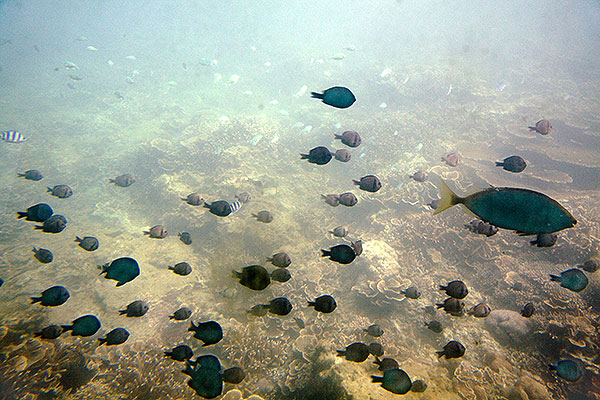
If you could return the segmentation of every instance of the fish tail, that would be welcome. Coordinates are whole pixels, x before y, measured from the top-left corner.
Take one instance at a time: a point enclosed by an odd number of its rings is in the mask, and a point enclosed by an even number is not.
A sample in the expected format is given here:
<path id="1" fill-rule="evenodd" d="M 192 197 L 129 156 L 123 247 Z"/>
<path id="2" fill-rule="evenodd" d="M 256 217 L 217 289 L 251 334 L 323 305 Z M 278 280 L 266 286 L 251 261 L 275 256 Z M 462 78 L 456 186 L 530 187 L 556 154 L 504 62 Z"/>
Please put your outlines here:
<path id="1" fill-rule="evenodd" d="M 439 290 L 446 290 L 447 288 L 447 286 L 439 285 Z"/>
<path id="2" fill-rule="evenodd" d="M 435 353 L 439 356 L 437 357 L 440 358 L 444 356 L 445 352 L 446 351 L 438 351 Z"/>
<path id="3" fill-rule="evenodd" d="M 383 382 L 383 377 L 376 376 L 372 375 L 372 377 L 371 375 L 372 383 L 379 383 Z"/>
<path id="4" fill-rule="evenodd" d="M 36 302 L 41 302 L 42 298 L 43 297 L 31 297 L 30 300 L 31 300 L 31 304 L 38 303 Z"/>
<path id="5" fill-rule="evenodd" d="M 23 177 L 27 175 L 22 173 L 21 173 L 17 173 L 18 178 L 19 177 Z"/>
<path id="6" fill-rule="evenodd" d="M 323 93 L 311 92 L 311 98 L 314 98 L 323 99 L 324 95 Z"/>
<path id="7" fill-rule="evenodd" d="M 210 208 L 210 204 L 209 204 L 206 202 L 204 202 L 203 207 L 206 208 Z"/>
<path id="8" fill-rule="evenodd" d="M 537 239 L 535 240 L 530 241 L 530 245 L 533 246 L 537 245 L 538 244 L 538 240 Z"/>
<path id="9" fill-rule="evenodd" d="M 531 131 L 536 131 L 537 130 L 536 127 L 528 126 L 528 129 Z"/>
<path id="10" fill-rule="evenodd" d="M 555 365 L 549 364 L 548 365 L 550 371 L 554 371 L 558 369 L 557 368 Z"/>
<path id="11" fill-rule="evenodd" d="M 117 182 L 113 179 L 109 179 L 109 183 L 114 183 Z"/>
<path id="12" fill-rule="evenodd" d="M 457 196 L 447 185 L 440 177 L 441 189 L 441 198 L 440 203 L 436 210 L 435 209 L 434 216 L 449 208 L 457 204 L 461 203 L 463 199 Z"/>
<path id="13" fill-rule="evenodd" d="M 73 329 L 73 326 L 71 325 L 61 325 L 62 331 L 62 333 L 64 333 Z"/>
<path id="14" fill-rule="evenodd" d="M 308 306 L 312 307 L 315 306 L 316 303 L 314 302 L 308 301 Z"/>
<path id="15" fill-rule="evenodd" d="M 80 242 L 83 240 L 77 236 L 76 237 L 74 241 L 79 243 Z"/>
<path id="16" fill-rule="evenodd" d="M 340 357 L 344 357 L 346 353 L 346 351 L 344 350 L 337 350 L 337 356 Z"/>
<path id="17" fill-rule="evenodd" d="M 42 230 L 43 228 L 43 226 L 41 225 L 36 225 L 35 224 L 34 229 L 38 230 Z"/>
<path id="18" fill-rule="evenodd" d="M 105 338 L 100 338 L 98 339 L 99 343 L 99 346 L 104 345 L 102 344 L 106 343 L 107 339 Z"/>
<path id="19" fill-rule="evenodd" d="M 326 257 L 331 255 L 331 252 L 330 251 L 321 249 L 322 254 L 321 255 L 322 257 Z"/>
<path id="20" fill-rule="evenodd" d="M 360 181 L 354 180 L 352 180 L 355 186 L 356 185 L 360 185 Z"/>
<path id="21" fill-rule="evenodd" d="M 119 315 L 122 315 L 127 313 L 127 310 L 119 310 Z M 170 316 L 169 318 L 171 318 Z"/>
<path id="22" fill-rule="evenodd" d="M 309 158 L 309 155 L 307 154 L 300 153 L 301 159 L 305 159 Z"/>
<path id="23" fill-rule="evenodd" d="M 165 351 L 164 354 L 165 357 L 169 357 L 172 356 L 173 353 L 169 351 Z"/>
<path id="24" fill-rule="evenodd" d="M 334 134 L 334 138 L 337 139 L 342 139 L 342 135 L 336 134 Z"/>
<path id="25" fill-rule="evenodd" d="M 555 281 L 560 282 L 562 281 L 562 277 L 554 275 L 550 275 L 550 277 L 551 281 Z"/>
<path id="26" fill-rule="evenodd" d="M 437 303 L 436 305 L 438 310 L 439 309 L 440 309 L 444 307 L 444 304 L 442 303 Z"/>
<path id="27" fill-rule="evenodd" d="M 496 162 L 496 166 L 504 166 L 504 162 Z"/>
<path id="28" fill-rule="evenodd" d="M 52 188 L 48 187 L 47 188 L 47 192 L 51 192 L 54 190 Z"/>
<path id="29" fill-rule="evenodd" d="M 27 212 L 17 212 L 17 219 L 20 219 L 26 217 L 28 215 Z"/>

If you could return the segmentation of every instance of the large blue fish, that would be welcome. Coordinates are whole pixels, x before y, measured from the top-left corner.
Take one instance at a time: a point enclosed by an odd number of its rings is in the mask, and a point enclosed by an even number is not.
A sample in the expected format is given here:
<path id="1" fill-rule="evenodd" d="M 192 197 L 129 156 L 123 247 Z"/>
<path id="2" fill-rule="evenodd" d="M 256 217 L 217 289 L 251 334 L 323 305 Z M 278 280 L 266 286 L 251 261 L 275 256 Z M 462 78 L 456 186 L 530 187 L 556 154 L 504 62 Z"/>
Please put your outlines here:
<path id="1" fill-rule="evenodd" d="M 499 188 L 494 187 L 477 192 L 465 197 L 459 197 L 449 189 L 445 182 L 441 179 L 441 201 L 434 214 L 438 214 L 454 205 L 461 204 L 483 221 L 500 228 L 512 230 L 521 235 L 548 234 L 572 227 L 578 222 L 569 212 L 555 200 L 541 193 L 526 189 L 503 187 Z"/>
<path id="2" fill-rule="evenodd" d="M 26 140 L 24 136 L 20 133 L 16 131 L 4 131 L 0 132 L 0 139 L 1 139 L 9 143 L 18 143 L 22 142 Z"/>

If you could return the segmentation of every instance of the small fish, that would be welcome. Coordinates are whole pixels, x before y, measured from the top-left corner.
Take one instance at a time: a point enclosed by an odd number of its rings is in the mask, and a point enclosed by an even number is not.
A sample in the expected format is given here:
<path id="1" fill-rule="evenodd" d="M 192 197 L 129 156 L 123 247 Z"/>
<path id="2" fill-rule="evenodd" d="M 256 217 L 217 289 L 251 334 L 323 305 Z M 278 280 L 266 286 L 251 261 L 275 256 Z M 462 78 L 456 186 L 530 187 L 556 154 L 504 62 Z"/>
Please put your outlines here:
<path id="1" fill-rule="evenodd" d="M 514 155 L 504 159 L 502 162 L 496 162 L 496 166 L 501 166 L 504 170 L 515 173 L 519 173 L 523 171 L 527 165 L 524 159 L 519 156 Z"/>
<path id="2" fill-rule="evenodd" d="M 339 206 L 339 196 L 335 194 L 326 194 L 328 195 L 321 194 L 321 196 L 325 201 L 325 202 L 331 206 L 335 207 Z"/>
<path id="3" fill-rule="evenodd" d="M 71 330 L 71 336 L 75 336 L 88 337 L 93 335 L 100 329 L 101 325 L 100 321 L 96 316 L 92 315 L 85 315 L 74 320 L 71 325 L 62 325 L 63 333 Z"/>
<path id="4" fill-rule="evenodd" d="M 125 174 L 123 175 L 118 176 L 114 179 L 109 179 L 109 183 L 113 183 L 117 186 L 124 187 L 128 187 L 132 185 L 136 181 L 135 177 L 130 174 Z"/>
<path id="5" fill-rule="evenodd" d="M 556 372 L 559 377 L 567 381 L 571 382 L 575 382 L 579 380 L 583 376 L 584 370 L 579 364 L 574 361 L 570 360 L 561 360 L 555 365 L 549 365 L 549 370 Z"/>
<path id="6" fill-rule="evenodd" d="M 419 171 L 411 175 L 407 176 L 418 182 L 422 182 L 426 181 L 427 177 L 427 174 L 423 171 Z"/>
<path id="7" fill-rule="evenodd" d="M 346 360 L 356 362 L 362 362 L 366 360 L 370 354 L 369 348 L 365 343 L 355 342 L 345 348 L 345 350 L 337 350 L 337 357 L 345 357 Z"/>
<path id="8" fill-rule="evenodd" d="M 453 87 L 451 84 L 449 87 L 446 95 L 449 96 L 451 93 L 453 89 Z"/>
<path id="9" fill-rule="evenodd" d="M 128 339 L 130 334 L 126 329 L 122 328 L 116 328 L 111 331 L 107 334 L 105 338 L 98 338 L 99 345 L 107 345 L 107 346 L 123 344 Z"/>
<path id="10" fill-rule="evenodd" d="M 495 89 L 496 91 L 501 92 L 505 89 L 506 85 L 505 82 L 500 82 Z"/>
<path id="11" fill-rule="evenodd" d="M 69 74 L 69 78 L 72 80 L 76 81 L 80 81 L 84 79 L 79 75 L 77 74 Z"/>
<path id="12" fill-rule="evenodd" d="M 387 104 L 384 102 L 383 102 L 378 106 L 383 109 L 387 108 Z"/>
<path id="13" fill-rule="evenodd" d="M 0 132 L 0 139 L 8 143 L 20 143 L 25 141 L 26 139 L 20 132 L 11 130 L 9 131 L 4 131 Z"/>
<path id="14" fill-rule="evenodd" d="M 256 218 L 259 222 L 268 223 L 272 222 L 274 218 L 273 215 L 268 211 L 265 210 L 261 211 L 256 214 L 253 213 L 252 216 Z"/>
<path id="15" fill-rule="evenodd" d="M 358 147 L 361 143 L 362 141 L 360 135 L 355 131 L 350 130 L 342 133 L 342 135 L 335 134 L 333 139 L 340 139 L 342 143 L 348 146 L 353 148 Z"/>
<path id="16" fill-rule="evenodd" d="M 127 317 L 140 317 L 146 314 L 149 309 L 148 305 L 145 301 L 137 300 L 127 305 L 126 309 L 119 310 L 119 315 L 124 315 L 125 313 Z"/>
<path id="17" fill-rule="evenodd" d="M 261 134 L 256 134 L 250 141 L 250 143 L 252 146 L 256 146 L 260 140 L 261 140 L 263 136 Z"/>
<path id="18" fill-rule="evenodd" d="M 192 271 L 192 268 L 189 263 L 185 262 L 182 262 L 175 264 L 175 266 L 169 266 L 168 269 L 173 271 L 176 274 L 181 276 L 185 276 L 189 275 Z"/>
<path id="19" fill-rule="evenodd" d="M 442 157 L 441 160 L 451 167 L 456 167 L 460 161 L 460 155 L 457 153 L 451 153 L 446 156 L 447 157 Z"/>
<path id="20" fill-rule="evenodd" d="M 178 233 L 179 238 L 183 243 L 187 245 L 191 245 L 192 244 L 192 240 L 191 235 L 189 232 L 180 232 L 182 233 Z"/>
<path id="21" fill-rule="evenodd" d="M 55 185 L 53 188 L 47 187 L 47 192 L 49 192 L 54 196 L 63 199 L 72 196 L 73 192 L 71 188 L 67 185 Z"/>
<path id="22" fill-rule="evenodd" d="M 527 303 L 520 312 L 522 316 L 526 318 L 530 318 L 535 312 L 535 306 L 531 303 Z"/>
<path id="23" fill-rule="evenodd" d="M 187 319 L 192 315 L 192 311 L 189 308 L 185 307 L 181 307 L 172 314 L 174 315 L 169 316 L 169 320 L 170 319 L 178 321 L 182 321 Z"/>
<path id="24" fill-rule="evenodd" d="M 535 127 L 530 126 L 527 128 L 531 131 L 534 131 L 541 134 L 542 135 L 546 135 L 550 134 L 552 130 L 552 126 L 550 122 L 546 119 L 542 119 L 535 124 Z"/>
<path id="25" fill-rule="evenodd" d="M 406 393 L 411 390 L 412 385 L 411 380 L 407 373 L 403 370 L 398 368 L 386 369 L 383 376 L 371 376 L 373 383 L 381 383 L 382 388 L 392 393 L 401 395 Z"/>
<path id="26" fill-rule="evenodd" d="M 237 200 L 230 203 L 229 204 L 231 211 L 231 213 L 235 213 L 236 212 L 242 207 L 243 203 Z"/>
<path id="27" fill-rule="evenodd" d="M 328 250 L 321 249 L 322 257 L 329 257 L 333 261 L 337 262 L 341 264 L 348 264 L 352 262 L 356 258 L 356 254 L 353 248 L 345 244 L 341 244 L 332 247 Z"/>
<path id="28" fill-rule="evenodd" d="M 332 155 L 330 151 L 326 147 L 322 146 L 318 146 L 310 150 L 308 154 L 300 153 L 302 159 L 307 159 L 311 163 L 318 165 L 324 165 L 328 163 L 332 159 Z"/>
<path id="29" fill-rule="evenodd" d="M 456 341 L 449 341 L 444 347 L 443 351 L 437 351 L 438 359 L 444 356 L 448 359 L 455 358 L 459 358 L 463 356 L 465 352 L 465 348 L 460 342 Z"/>
<path id="30" fill-rule="evenodd" d="M 53 261 L 53 255 L 51 251 L 46 249 L 33 247 L 34 256 L 39 262 L 44 264 L 49 263 Z"/>
<path id="31" fill-rule="evenodd" d="M 28 170 L 24 172 L 26 173 L 18 173 L 17 176 L 19 177 L 23 177 L 28 180 L 38 181 L 44 178 L 40 171 L 36 170 Z"/>
<path id="32" fill-rule="evenodd" d="M 78 70 L 80 69 L 79 66 L 69 61 L 65 61 L 64 66 L 65 69 L 72 70 Z"/>
<path id="33" fill-rule="evenodd" d="M 550 275 L 551 281 L 559 282 L 561 286 L 570 290 L 574 292 L 579 292 L 585 289 L 588 285 L 589 281 L 585 274 L 580 270 L 576 268 L 571 269 L 567 270 L 560 273 L 560 276 L 554 275 Z"/>
<path id="34" fill-rule="evenodd" d="M 87 50 L 90 51 L 97 51 L 99 50 L 95 47 L 90 45 L 91 46 L 87 46 Z"/>
<path id="35" fill-rule="evenodd" d="M 330 59 L 337 60 L 341 60 L 345 58 L 347 56 L 343 53 L 337 53 L 330 57 Z"/>
<path id="36" fill-rule="evenodd" d="M 380 76 L 381 78 L 385 78 L 386 77 L 392 73 L 392 69 L 390 68 L 386 68 L 381 72 Z"/>
<path id="37" fill-rule="evenodd" d="M 357 204 L 358 200 L 356 196 L 353 193 L 349 192 L 345 192 L 347 193 L 343 193 L 338 196 L 339 203 L 347 207 L 351 207 Z"/>
<path id="38" fill-rule="evenodd" d="M 354 95 L 348 88 L 336 86 L 325 90 L 323 93 L 311 92 L 311 97 L 313 98 L 322 99 L 322 102 L 333 107 L 344 109 L 350 107 L 356 100 Z"/>
<path id="39" fill-rule="evenodd" d="M 164 226 L 160 225 L 157 225 L 152 227 L 149 231 L 143 231 L 144 234 L 149 236 L 150 238 L 163 239 L 168 235 L 168 232 Z"/>
<path id="40" fill-rule="evenodd" d="M 74 39 L 76 41 L 87 41 L 88 39 L 87 37 L 83 36 L 79 36 Z"/>
<path id="41" fill-rule="evenodd" d="M 235 84 L 239 81 L 240 77 L 239 75 L 233 74 L 226 83 L 228 85 L 233 85 Z"/>
<path id="42" fill-rule="evenodd" d="M 126 56 L 125 59 L 132 60 L 136 60 L 136 57 L 133 55 L 128 55 L 130 56 Z"/>
<path id="43" fill-rule="evenodd" d="M 348 46 L 344 46 L 344 49 L 348 51 L 356 51 L 356 47 L 352 45 L 346 45 Z"/>

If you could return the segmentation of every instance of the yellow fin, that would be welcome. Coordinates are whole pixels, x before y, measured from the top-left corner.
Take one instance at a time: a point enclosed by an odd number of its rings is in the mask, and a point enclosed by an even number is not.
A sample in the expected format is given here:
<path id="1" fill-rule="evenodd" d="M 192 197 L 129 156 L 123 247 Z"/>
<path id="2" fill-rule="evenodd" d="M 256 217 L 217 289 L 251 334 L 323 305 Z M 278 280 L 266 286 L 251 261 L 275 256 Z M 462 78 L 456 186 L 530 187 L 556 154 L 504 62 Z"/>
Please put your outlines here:
<path id="1" fill-rule="evenodd" d="M 441 189 L 441 198 L 439 206 L 435 210 L 434 215 L 438 214 L 451 207 L 455 205 L 460 203 L 461 198 L 456 195 L 447 185 L 440 177 Z"/>

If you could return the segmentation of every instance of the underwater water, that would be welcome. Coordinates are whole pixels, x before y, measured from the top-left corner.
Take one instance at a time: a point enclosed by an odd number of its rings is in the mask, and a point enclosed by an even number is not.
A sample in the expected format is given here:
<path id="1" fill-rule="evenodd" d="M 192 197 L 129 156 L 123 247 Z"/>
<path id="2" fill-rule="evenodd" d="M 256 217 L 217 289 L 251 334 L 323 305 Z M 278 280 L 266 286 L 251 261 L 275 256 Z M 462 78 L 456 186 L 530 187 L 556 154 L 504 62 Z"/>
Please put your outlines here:
<path id="1" fill-rule="evenodd" d="M 224 368 L 240 366 L 247 376 L 239 385 L 224 384 L 223 399 L 391 399 L 399 397 L 372 382 L 371 375 L 381 376 L 372 356 L 359 364 L 335 355 L 353 342 L 378 342 L 412 379 L 426 381 L 427 390 L 403 395 L 406 399 L 600 400 L 600 273 L 585 272 L 590 284 L 581 292 L 570 291 L 548 277 L 597 259 L 600 243 L 600 4 L 596 1 L 449 2 L 440 0 L 295 2 L 259 1 L 20 1 L 0 0 L 0 131 L 18 131 L 27 140 L 17 143 L 0 142 L 0 355 L 0 399 L 200 399 L 189 386 L 184 364 L 165 357 L 163 352 L 185 343 L 198 355 L 216 354 Z M 578 222 L 573 228 L 560 231 L 553 247 L 530 246 L 531 238 L 503 229 L 489 238 L 464 228 L 474 217 L 456 206 L 435 216 L 427 204 L 440 197 L 440 177 L 460 196 L 493 186 L 525 188 L 544 193 L 565 207 Z M 254 263 L 275 270 L 265 259 L 281 251 L 291 255 L 290 280 L 256 292 L 241 285 L 231 272 Z M 453 316 L 435 307 L 447 297 L 438 287 L 455 279 L 466 283 L 465 311 L 484 301 L 493 310 L 488 317 Z M 51 324 L 65 325 L 85 314 L 97 315 L 102 327 L 94 336 L 41 339 L 33 335 Z M 68 220 L 66 230 L 52 235 L 15 216 L 36 203 L 46 203 Z M 180 199 L 197 192 L 209 203 L 249 192 L 251 200 L 229 216 L 220 217 Z M 101 276 L 98 267 L 124 256 L 138 261 L 141 275 L 121 286 Z M 358 100 L 348 109 L 333 108 L 310 95 L 335 86 L 349 87 Z M 190 322 L 218 321 L 223 330 L 223 340 L 206 348 L 188 332 Z M 321 249 L 362 239 L 363 252 L 346 266 L 321 256 Z M 316 146 L 350 150 L 350 161 L 314 165 L 299 157 Z M 287 315 L 252 316 L 247 310 L 278 297 L 288 297 L 294 309 Z M 61 306 L 43 307 L 28 300 L 56 284 L 67 288 L 71 297 Z M 584 375 L 574 383 L 561 378 L 547 367 L 563 359 L 576 360 Z M 359 202 L 351 207 L 327 205 L 321 195 L 354 192 Z M 124 344 L 100 347 L 98 339 L 119 326 L 131 334 Z M 306 303 L 322 295 L 334 296 L 338 307 L 330 314 L 318 313 Z M 520 155 L 528 162 L 524 172 L 512 173 L 494 165 L 511 155 Z M 467 349 L 460 359 L 438 358 L 437 352 L 454 339 Z M 118 313 L 134 300 L 145 300 L 150 310 L 142 317 L 127 317 Z M 352 183 L 372 173 L 381 180 L 382 189 L 372 194 Z M 350 148 L 333 137 L 349 130 L 360 133 L 362 144 Z M 74 242 L 75 237 L 96 236 L 100 248 L 87 253 Z M 67 184 L 74 192 L 69 198 L 52 197 L 46 188 Z M 45 264 L 34 258 L 33 247 L 52 250 L 53 261 Z M 190 319 L 180 322 L 167 318 L 183 305 L 193 311 Z M 546 118 L 554 127 L 548 136 L 527 129 Z M 125 173 L 135 176 L 133 185 L 123 188 L 108 182 Z M 181 277 L 167 268 L 183 261 L 190 264 L 193 272 Z M 163 224 L 169 236 L 155 240 L 142 232 Z M 16 174 L 35 169 L 44 174 L 41 181 L 26 180 Z M 455 168 L 439 160 L 454 151 L 461 157 Z M 263 224 L 251 215 L 270 210 L 274 221 Z M 532 302 L 536 311 L 529 319 L 520 315 L 524 304 Z M 385 333 L 376 339 L 364 330 L 377 323 Z M 432 320 L 440 321 L 444 330 L 437 334 L 424 325 Z M 348 227 L 344 240 L 328 233 L 338 226 Z M 422 293 L 416 300 L 402 292 L 413 285 Z M 424 183 L 408 178 L 418 170 L 427 174 Z M 193 242 L 187 246 L 177 236 L 189 231 Z"/>

